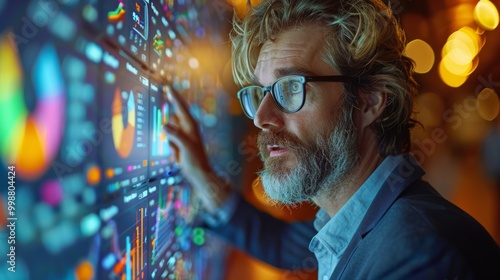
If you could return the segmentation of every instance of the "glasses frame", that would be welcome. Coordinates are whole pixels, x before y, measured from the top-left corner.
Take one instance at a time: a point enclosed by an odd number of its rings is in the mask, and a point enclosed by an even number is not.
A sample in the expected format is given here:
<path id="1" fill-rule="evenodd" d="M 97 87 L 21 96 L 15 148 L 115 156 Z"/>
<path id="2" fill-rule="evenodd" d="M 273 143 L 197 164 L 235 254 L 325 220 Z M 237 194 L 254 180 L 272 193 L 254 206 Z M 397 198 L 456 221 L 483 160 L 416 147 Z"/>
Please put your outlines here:
<path id="1" fill-rule="evenodd" d="M 251 88 L 259 88 L 263 91 L 263 96 L 255 112 L 255 114 L 258 110 L 262 101 L 265 97 L 269 91 L 276 106 L 282 111 L 286 113 L 294 113 L 299 111 L 304 106 L 306 97 L 306 84 L 309 82 L 349 82 L 353 77 L 341 75 L 321 76 L 290 75 L 279 77 L 272 85 L 265 87 L 255 85 L 247 86 L 239 90 L 237 93 L 238 98 L 245 114 L 248 118 L 253 119 L 247 112 L 243 103 L 242 96 L 243 92 Z M 274 90 L 277 83 L 281 80 L 289 77 L 296 77 L 302 86 L 302 90 L 303 94 L 301 103 L 299 107 L 295 110 L 288 110 L 283 107 L 277 100 L 276 94 Z"/>

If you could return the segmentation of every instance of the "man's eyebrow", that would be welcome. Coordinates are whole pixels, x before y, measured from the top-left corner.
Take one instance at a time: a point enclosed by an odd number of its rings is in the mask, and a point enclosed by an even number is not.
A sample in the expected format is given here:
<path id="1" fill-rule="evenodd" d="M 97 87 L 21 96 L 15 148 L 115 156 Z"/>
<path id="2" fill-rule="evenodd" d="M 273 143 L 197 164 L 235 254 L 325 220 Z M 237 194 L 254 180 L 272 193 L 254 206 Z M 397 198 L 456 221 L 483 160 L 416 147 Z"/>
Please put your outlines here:
<path id="1" fill-rule="evenodd" d="M 276 77 L 281 77 L 291 75 L 298 75 L 311 76 L 316 74 L 306 68 L 298 67 L 288 67 L 286 68 L 279 68 L 275 69 L 274 73 Z"/>
<path id="2" fill-rule="evenodd" d="M 278 68 L 274 70 L 274 76 L 278 78 L 285 76 L 291 75 L 312 76 L 318 75 L 317 74 L 305 68 L 301 67 L 287 67 L 285 68 Z M 255 85 L 264 86 L 259 80 L 256 76 L 252 79 L 251 83 Z"/>

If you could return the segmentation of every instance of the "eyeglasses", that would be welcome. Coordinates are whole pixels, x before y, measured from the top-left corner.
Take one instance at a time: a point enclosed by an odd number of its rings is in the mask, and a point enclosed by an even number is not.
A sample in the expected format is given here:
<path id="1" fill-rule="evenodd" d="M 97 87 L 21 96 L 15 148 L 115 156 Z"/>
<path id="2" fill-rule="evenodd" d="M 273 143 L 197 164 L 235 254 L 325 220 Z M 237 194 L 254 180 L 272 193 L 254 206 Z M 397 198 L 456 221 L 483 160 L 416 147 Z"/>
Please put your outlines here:
<path id="1" fill-rule="evenodd" d="M 244 112 L 247 117 L 254 119 L 256 113 L 261 103 L 267 92 L 270 92 L 275 103 L 279 109 L 286 113 L 293 113 L 299 111 L 304 105 L 306 92 L 305 88 L 306 82 L 346 82 L 351 79 L 347 76 L 343 76 L 339 75 L 335 76 L 309 76 L 292 75 L 279 78 L 270 86 L 266 87 L 256 86 L 248 86 L 239 90 L 237 94 Z"/>

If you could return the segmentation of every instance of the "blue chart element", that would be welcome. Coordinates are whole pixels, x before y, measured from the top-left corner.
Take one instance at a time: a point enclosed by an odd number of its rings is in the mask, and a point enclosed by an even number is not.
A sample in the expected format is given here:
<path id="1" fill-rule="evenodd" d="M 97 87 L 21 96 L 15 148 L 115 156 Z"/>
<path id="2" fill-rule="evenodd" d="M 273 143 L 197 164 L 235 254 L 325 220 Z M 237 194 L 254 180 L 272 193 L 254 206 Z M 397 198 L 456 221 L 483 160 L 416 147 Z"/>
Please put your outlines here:
<path id="1" fill-rule="evenodd" d="M 132 280 L 132 273 L 131 256 L 131 246 L 130 241 L 131 243 L 130 236 L 126 236 L 126 252 L 127 256 L 126 263 L 126 280 Z"/>
<path id="2" fill-rule="evenodd" d="M 156 105 L 153 106 L 152 115 L 151 117 L 153 122 L 153 129 L 152 150 L 152 156 L 170 156 L 170 151 L 169 146 L 168 137 L 162 128 L 163 124 L 168 122 L 168 104 L 164 104 L 161 111 Z"/>
<path id="3" fill-rule="evenodd" d="M 61 70 L 60 63 L 58 62 L 56 49 L 52 45 L 48 44 L 43 46 L 41 50 L 38 58 L 33 69 L 33 75 L 35 78 L 34 85 L 41 85 L 40 94 L 40 98 L 45 99 L 58 96 L 63 92 L 63 79 L 61 74 Z"/>

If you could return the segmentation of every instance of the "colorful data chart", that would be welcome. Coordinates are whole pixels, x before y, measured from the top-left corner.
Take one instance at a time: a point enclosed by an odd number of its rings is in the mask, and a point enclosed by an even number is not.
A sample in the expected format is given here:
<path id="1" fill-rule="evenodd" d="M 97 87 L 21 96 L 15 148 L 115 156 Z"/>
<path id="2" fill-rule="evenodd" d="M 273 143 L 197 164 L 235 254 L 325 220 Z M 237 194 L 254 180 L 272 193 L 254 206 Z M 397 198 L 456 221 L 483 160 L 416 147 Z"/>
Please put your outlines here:
<path id="1" fill-rule="evenodd" d="M 54 45 L 50 43 L 46 43 L 36 52 L 30 72 L 23 73 L 23 69 L 19 55 L 19 51 L 12 39 L 6 33 L 0 36 L 0 110 L 3 115 L 0 124 L 0 155 L 5 165 L 16 164 L 16 170 L 19 178 L 26 180 L 35 180 L 45 173 L 58 152 L 64 128 L 65 98 L 63 79 L 57 52 Z M 25 80 L 31 80 L 34 95 L 26 95 L 24 85 Z M 29 101 L 36 104 L 33 110 L 29 110 L 26 106 L 25 95 L 35 99 Z"/>
<path id="2" fill-rule="evenodd" d="M 146 208 L 137 208 L 135 211 L 135 223 L 128 226 L 130 216 L 127 214 L 127 220 L 116 221 L 111 219 L 101 231 L 101 235 L 109 235 L 109 251 L 105 253 L 100 261 L 103 271 L 103 276 L 107 274 L 110 279 L 145 279 L 147 275 L 148 252 L 147 235 Z"/>
<path id="3" fill-rule="evenodd" d="M 124 8 L 124 6 L 123 2 L 119 2 L 118 5 L 118 6 L 115 10 L 111 11 L 109 11 L 107 15 L 108 21 L 115 23 L 117 22 L 121 22 L 125 19 L 124 18 L 126 11 Z"/>
<path id="4" fill-rule="evenodd" d="M 123 92 L 118 88 L 116 88 L 112 105 L 112 133 L 114 146 L 119 156 L 126 159 L 131 153 L 134 143 L 136 120 L 136 115 L 134 95 L 132 91 L 129 93 Z"/>
<path id="5" fill-rule="evenodd" d="M 154 231 L 151 242 L 152 246 L 151 255 L 151 265 L 155 265 L 162 257 L 166 255 L 167 250 L 171 248 L 175 239 L 174 229 L 175 223 L 175 219 L 172 205 L 175 187 L 170 185 L 164 198 L 162 195 L 162 187 L 160 186 L 158 194 L 158 201 L 157 208 L 154 212 L 156 216 L 154 223 Z"/>

